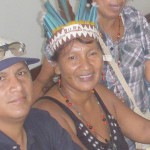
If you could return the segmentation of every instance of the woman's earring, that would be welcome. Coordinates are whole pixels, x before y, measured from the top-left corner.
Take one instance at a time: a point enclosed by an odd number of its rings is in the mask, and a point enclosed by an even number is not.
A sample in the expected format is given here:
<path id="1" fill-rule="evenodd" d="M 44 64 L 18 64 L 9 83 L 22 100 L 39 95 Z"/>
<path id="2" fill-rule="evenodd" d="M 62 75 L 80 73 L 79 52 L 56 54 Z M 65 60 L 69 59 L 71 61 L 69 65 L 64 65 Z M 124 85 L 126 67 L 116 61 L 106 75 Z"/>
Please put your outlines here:
<path id="1" fill-rule="evenodd" d="M 58 85 L 60 89 L 61 87 L 61 75 L 59 75 L 58 79 L 57 83 L 58 81 Z"/>
<path id="2" fill-rule="evenodd" d="M 103 70 L 102 75 L 102 79 L 104 82 L 105 78 L 105 72 Z"/>
<path id="3" fill-rule="evenodd" d="M 91 7 L 92 1 L 93 0 L 87 0 L 86 8 L 87 7 Z"/>

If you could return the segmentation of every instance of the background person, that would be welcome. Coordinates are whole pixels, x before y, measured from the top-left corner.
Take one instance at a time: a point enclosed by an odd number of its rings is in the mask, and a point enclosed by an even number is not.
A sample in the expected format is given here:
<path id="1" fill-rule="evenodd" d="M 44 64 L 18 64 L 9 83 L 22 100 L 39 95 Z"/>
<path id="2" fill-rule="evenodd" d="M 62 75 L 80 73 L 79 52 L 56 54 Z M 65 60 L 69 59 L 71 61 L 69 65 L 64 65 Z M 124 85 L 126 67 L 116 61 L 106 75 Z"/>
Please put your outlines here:
<path id="1" fill-rule="evenodd" d="M 99 24 L 102 31 L 104 35 L 103 39 L 106 44 L 110 50 L 110 52 L 117 64 L 130 88 L 134 95 L 135 100 L 137 105 L 143 113 L 149 112 L 150 104 L 150 95 L 148 92 L 148 87 L 145 81 L 150 82 L 150 29 L 145 17 L 141 13 L 135 9 L 131 7 L 126 6 L 126 0 L 104 0 L 106 1 L 100 0 L 94 0 L 98 3 L 99 19 Z M 119 81 L 110 65 L 109 66 L 106 62 L 102 74 L 102 78 L 106 86 L 116 94 L 128 107 L 132 109 L 134 108 L 133 104 L 127 95 Z M 134 144 L 127 140 L 131 150 L 135 149 Z"/>

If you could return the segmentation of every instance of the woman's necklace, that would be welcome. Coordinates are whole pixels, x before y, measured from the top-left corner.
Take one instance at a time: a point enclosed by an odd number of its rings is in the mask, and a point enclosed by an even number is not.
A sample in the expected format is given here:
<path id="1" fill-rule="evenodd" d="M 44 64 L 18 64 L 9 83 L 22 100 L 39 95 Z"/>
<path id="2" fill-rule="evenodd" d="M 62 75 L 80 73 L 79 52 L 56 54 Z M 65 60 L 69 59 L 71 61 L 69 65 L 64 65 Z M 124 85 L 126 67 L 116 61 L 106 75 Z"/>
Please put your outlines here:
<path id="1" fill-rule="evenodd" d="M 107 31 L 105 28 L 103 23 L 101 22 L 99 23 L 101 27 L 99 28 L 105 33 L 112 39 L 113 43 L 117 43 L 117 48 L 118 46 L 117 51 L 118 51 L 116 63 L 119 65 L 117 66 L 120 66 L 121 58 L 120 60 L 120 55 L 119 44 L 121 36 L 121 25 L 122 17 L 120 14 L 115 21 L 114 26 L 116 27 L 113 27 L 113 30 L 112 28 Z M 112 50 L 113 50 L 113 47 L 109 48 Z M 117 35 L 116 33 L 117 31 Z M 115 28 L 115 31 L 114 29 Z"/>
<path id="2" fill-rule="evenodd" d="M 119 42 L 120 42 L 120 37 L 121 37 L 121 20 L 122 20 L 122 18 L 121 15 L 118 16 L 118 32 L 117 35 L 116 34 L 114 39 L 116 40 L 117 43 L 117 51 L 118 51 L 118 54 L 117 54 L 117 60 L 116 60 L 116 63 L 117 63 L 118 67 L 120 66 L 121 63 L 121 54 L 120 55 Z M 105 80 L 107 78 L 105 77 L 105 71 L 102 72 L 102 80 Z M 119 89 L 117 89 L 118 92 L 117 93 L 121 93 L 119 92 Z M 114 84 L 115 84 L 115 81 L 114 81 Z M 118 88 L 118 87 L 117 88 Z"/>
<path id="3" fill-rule="evenodd" d="M 94 130 L 94 127 L 90 122 L 86 121 L 86 120 L 81 113 L 76 105 L 74 105 L 72 101 L 69 97 L 69 96 L 66 95 L 64 91 L 60 85 L 58 85 L 58 89 L 60 93 L 63 97 L 64 98 L 66 103 L 69 108 L 74 110 L 78 115 L 80 118 L 85 124 L 90 131 L 97 137 L 99 136 L 100 137 L 108 144 L 109 144 L 110 148 L 113 150 L 117 150 L 116 144 L 112 142 L 114 141 L 111 140 L 112 139 L 112 135 L 111 135 L 108 123 L 104 113 L 103 112 L 101 106 L 100 108 L 100 104 L 97 100 L 97 104 L 98 104 L 101 111 L 101 118 L 104 125 L 107 126 L 108 129 L 110 134 L 109 133 L 110 137 L 110 140 L 106 139 L 108 138 L 105 138 Z M 93 90 L 92 92 L 94 93 Z"/>
<path id="4" fill-rule="evenodd" d="M 117 61 L 118 66 L 120 66 L 121 58 L 120 59 L 121 56 L 119 48 L 119 43 L 121 35 L 121 16 L 119 14 L 118 19 L 118 29 L 117 38 L 118 52 L 118 63 Z"/>

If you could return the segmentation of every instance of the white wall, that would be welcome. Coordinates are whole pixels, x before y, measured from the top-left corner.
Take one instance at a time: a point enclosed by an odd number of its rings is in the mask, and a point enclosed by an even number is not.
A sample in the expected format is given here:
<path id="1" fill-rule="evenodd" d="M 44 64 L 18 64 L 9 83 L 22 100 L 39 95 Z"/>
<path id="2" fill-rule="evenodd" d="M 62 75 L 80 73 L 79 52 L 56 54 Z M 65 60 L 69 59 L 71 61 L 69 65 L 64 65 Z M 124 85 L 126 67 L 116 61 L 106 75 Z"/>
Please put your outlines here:
<path id="1" fill-rule="evenodd" d="M 8 38 L 21 41 L 25 43 L 26 44 L 28 53 L 27 56 L 33 57 L 37 57 L 41 58 L 42 54 L 41 51 L 44 39 L 43 38 L 42 30 L 39 24 L 38 17 L 39 17 L 39 13 L 41 10 L 41 1 L 39 0 L 0 0 L 0 36 L 4 37 L 8 37 Z M 143 12 L 143 14 L 146 14 L 150 12 L 150 0 L 132 0 L 134 1 L 129 4 L 132 5 Z M 73 2 L 76 0 L 70 0 Z M 54 0 L 49 0 L 52 1 Z"/>
<path id="2" fill-rule="evenodd" d="M 131 5 L 135 7 L 135 8 L 139 10 L 145 15 L 149 13 L 150 13 L 150 0 L 129 0 L 129 5 Z"/>
<path id="3" fill-rule="evenodd" d="M 41 57 L 41 51 L 43 39 L 42 38 L 41 28 L 37 20 L 39 12 L 40 10 L 41 12 L 41 5 L 40 0 L 0 0 L 0 36 L 9 38 L 10 39 L 17 40 L 21 41 L 25 43 L 27 48 L 27 56 L 36 57 L 42 58 Z"/>

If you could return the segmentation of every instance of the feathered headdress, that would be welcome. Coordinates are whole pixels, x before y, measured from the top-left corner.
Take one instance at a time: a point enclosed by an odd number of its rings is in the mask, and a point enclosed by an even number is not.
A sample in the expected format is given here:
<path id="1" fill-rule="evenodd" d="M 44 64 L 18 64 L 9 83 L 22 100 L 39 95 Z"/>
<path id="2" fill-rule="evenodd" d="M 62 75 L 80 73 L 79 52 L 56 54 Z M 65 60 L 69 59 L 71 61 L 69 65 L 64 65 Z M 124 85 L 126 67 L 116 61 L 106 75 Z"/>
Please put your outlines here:
<path id="1" fill-rule="evenodd" d="M 49 1 L 47 1 L 44 5 L 47 11 L 43 19 L 43 25 L 45 30 L 45 34 L 48 40 L 48 41 L 47 45 L 45 49 L 45 54 L 50 62 L 51 58 L 56 50 L 60 48 L 63 44 L 71 40 L 82 36 L 86 37 L 88 36 L 92 37 L 100 42 L 99 39 L 101 40 L 101 35 L 98 30 L 97 17 L 97 10 L 96 3 L 88 3 L 89 0 L 79 0 L 79 3 L 78 8 L 76 13 L 74 13 L 72 8 L 69 2 L 69 0 L 57 0 L 59 9 L 57 10 L 51 5 Z"/>

